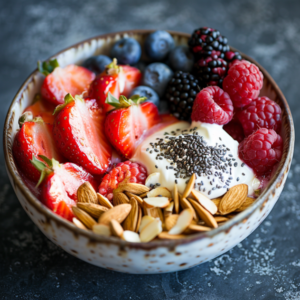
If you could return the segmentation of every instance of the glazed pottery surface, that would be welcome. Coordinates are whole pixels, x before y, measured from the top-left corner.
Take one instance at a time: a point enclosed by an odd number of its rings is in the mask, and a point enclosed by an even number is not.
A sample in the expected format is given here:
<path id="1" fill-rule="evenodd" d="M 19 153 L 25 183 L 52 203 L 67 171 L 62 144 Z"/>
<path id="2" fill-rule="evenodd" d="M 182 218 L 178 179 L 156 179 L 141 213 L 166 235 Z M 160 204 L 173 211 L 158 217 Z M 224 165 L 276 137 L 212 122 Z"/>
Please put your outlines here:
<path id="1" fill-rule="evenodd" d="M 284 147 L 283 156 L 275 173 L 272 177 L 267 187 L 259 197 L 254 204 L 241 213 L 218 228 L 208 232 L 192 235 L 180 240 L 157 240 L 147 243 L 129 243 L 114 237 L 105 237 L 97 235 L 90 231 L 80 229 L 71 223 L 61 218 L 45 207 L 29 190 L 24 184 L 16 167 L 12 154 L 12 145 L 14 137 L 18 129 L 18 120 L 24 109 L 32 103 L 35 94 L 39 92 L 44 78 L 37 70 L 32 73 L 24 83 L 13 100 L 7 115 L 4 128 L 4 148 L 6 167 L 11 183 L 22 206 L 33 221 L 49 239 L 69 253 L 91 264 L 112 270 L 129 273 L 144 274 L 170 272 L 187 269 L 212 259 L 231 249 L 254 231 L 270 212 L 281 194 L 292 160 L 294 145 L 294 127 L 292 117 L 287 102 L 282 93 L 272 78 L 259 64 L 249 57 L 242 55 L 246 59 L 258 65 L 264 76 L 264 85 L 260 95 L 267 96 L 279 104 L 283 112 L 282 136 L 284 141 Z M 80 64 L 88 57 L 99 54 L 109 54 L 109 50 L 116 40 L 130 36 L 135 38 L 143 45 L 145 38 L 151 31 L 147 30 L 132 31 L 108 34 L 89 39 L 73 46 L 61 52 L 54 56 L 62 67 L 72 63 Z M 177 32 L 170 32 L 174 38 L 177 45 L 186 44 L 189 35 Z"/>

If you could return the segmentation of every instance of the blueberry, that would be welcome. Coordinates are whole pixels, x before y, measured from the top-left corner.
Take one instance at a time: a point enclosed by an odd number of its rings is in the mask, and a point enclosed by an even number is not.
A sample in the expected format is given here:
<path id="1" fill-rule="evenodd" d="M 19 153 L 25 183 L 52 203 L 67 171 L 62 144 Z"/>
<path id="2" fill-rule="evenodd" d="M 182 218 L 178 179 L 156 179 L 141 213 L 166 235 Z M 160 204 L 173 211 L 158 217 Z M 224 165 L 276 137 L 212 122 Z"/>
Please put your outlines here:
<path id="1" fill-rule="evenodd" d="M 88 69 L 97 74 L 99 74 L 103 72 L 105 68 L 105 66 L 111 63 L 112 61 L 112 59 L 107 56 L 103 55 L 99 55 L 97 56 L 93 56 L 89 58 L 83 62 L 83 67 L 87 68 Z"/>
<path id="2" fill-rule="evenodd" d="M 153 63 L 149 65 L 145 68 L 143 80 L 144 85 L 146 85 L 152 88 L 160 97 L 164 94 L 166 87 L 168 83 L 171 79 L 173 75 L 173 71 L 165 64 L 161 63 Z"/>
<path id="3" fill-rule="evenodd" d="M 194 63 L 194 59 L 193 54 L 192 54 L 187 46 L 178 46 L 173 49 L 172 49 L 170 54 L 169 57 L 169 64 L 173 70 L 177 71 L 190 72 L 192 69 Z"/>
<path id="4" fill-rule="evenodd" d="M 139 60 L 141 56 L 141 47 L 140 45 L 135 39 L 131 38 L 123 38 L 119 40 L 113 45 L 113 46 L 111 50 L 111 57 L 115 58 L 117 59 L 119 64 L 126 64 L 131 65 L 136 64 Z"/>
<path id="5" fill-rule="evenodd" d="M 153 60 L 157 61 L 161 61 L 166 58 L 171 49 L 174 48 L 174 42 L 173 38 L 168 32 L 164 31 L 156 31 L 147 36 L 147 37 L 145 41 L 145 51 L 148 56 Z"/>
<path id="6" fill-rule="evenodd" d="M 154 103 L 157 107 L 159 104 L 159 97 L 157 93 L 151 88 L 147 86 L 139 86 L 132 90 L 130 96 L 137 94 L 141 96 L 142 97 L 147 97 L 147 101 Z"/>

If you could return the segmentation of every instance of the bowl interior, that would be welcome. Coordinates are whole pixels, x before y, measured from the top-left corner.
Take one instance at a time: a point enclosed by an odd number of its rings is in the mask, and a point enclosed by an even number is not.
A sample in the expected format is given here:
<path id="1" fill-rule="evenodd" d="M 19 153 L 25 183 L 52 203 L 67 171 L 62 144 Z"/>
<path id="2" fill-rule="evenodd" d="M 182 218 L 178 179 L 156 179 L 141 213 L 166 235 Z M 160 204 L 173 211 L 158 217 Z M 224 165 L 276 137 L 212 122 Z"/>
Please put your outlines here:
<path id="1" fill-rule="evenodd" d="M 91 232 L 85 231 L 76 227 L 71 223 L 61 218 L 45 207 L 40 202 L 30 191 L 24 184 L 16 167 L 12 153 L 12 146 L 15 135 L 18 129 L 18 119 L 25 108 L 31 104 L 36 93 L 39 93 L 44 77 L 36 69 L 28 78 L 20 88 L 12 102 L 7 115 L 4 128 L 4 149 L 6 165 L 10 178 L 14 186 L 17 186 L 25 196 L 28 201 L 49 218 L 55 219 L 56 222 L 70 228 L 77 233 L 87 235 L 95 240 L 102 241 L 108 241 L 121 244 L 120 240 L 113 237 L 102 237 Z M 246 55 L 242 54 L 243 58 L 255 63 L 260 69 L 264 75 L 264 84 L 260 96 L 267 96 L 279 104 L 282 110 L 283 123 L 282 124 L 282 135 L 284 143 L 284 147 L 283 156 L 267 187 L 254 204 L 221 227 L 208 232 L 196 234 L 188 237 L 183 240 L 171 241 L 154 241 L 146 244 L 148 245 L 185 243 L 206 236 L 210 236 L 219 232 L 228 230 L 231 226 L 247 217 L 249 215 L 268 198 L 268 195 L 275 189 L 277 184 L 281 181 L 290 164 L 292 158 L 294 145 L 294 129 L 292 117 L 286 100 L 284 96 L 277 85 L 268 73 L 256 62 Z M 66 49 L 51 57 L 58 59 L 59 64 L 63 67 L 71 63 L 80 64 L 87 58 L 94 55 L 103 54 L 109 54 L 110 49 L 115 41 L 123 37 L 131 36 L 137 40 L 143 45 L 145 38 L 151 31 L 149 30 L 138 30 L 126 32 L 107 34 L 84 41 Z M 189 35 L 184 33 L 174 32 L 170 32 L 174 38 L 176 45 L 186 45 Z M 144 52 L 142 58 L 146 59 Z"/>

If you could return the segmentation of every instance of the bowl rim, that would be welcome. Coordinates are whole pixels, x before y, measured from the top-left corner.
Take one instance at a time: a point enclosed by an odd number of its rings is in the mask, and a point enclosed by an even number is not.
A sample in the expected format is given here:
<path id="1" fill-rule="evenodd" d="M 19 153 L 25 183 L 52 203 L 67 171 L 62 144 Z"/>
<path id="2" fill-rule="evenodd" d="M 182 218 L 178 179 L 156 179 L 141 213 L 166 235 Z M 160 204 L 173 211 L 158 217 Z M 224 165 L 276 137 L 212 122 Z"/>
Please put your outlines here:
<path id="1" fill-rule="evenodd" d="M 122 248 L 127 247 L 137 249 L 149 250 L 161 247 L 165 247 L 172 248 L 176 246 L 190 243 L 205 238 L 211 238 L 217 234 L 229 232 L 232 227 L 246 219 L 259 207 L 263 205 L 277 185 L 282 179 L 287 171 L 292 159 L 294 148 L 295 136 L 293 118 L 288 103 L 281 90 L 270 75 L 260 64 L 250 57 L 239 51 L 244 59 L 256 64 L 260 70 L 276 92 L 287 115 L 287 122 L 290 128 L 289 133 L 286 138 L 288 138 L 289 142 L 286 160 L 281 167 L 279 171 L 277 169 L 277 176 L 272 178 L 263 192 L 257 199 L 254 204 L 228 221 L 223 225 L 211 231 L 193 234 L 181 239 L 175 240 L 155 240 L 148 243 L 135 243 L 127 242 L 115 237 L 106 237 L 96 234 L 91 231 L 81 229 L 77 227 L 71 222 L 66 220 L 54 213 L 40 202 L 31 192 L 23 182 L 19 174 L 15 174 L 16 167 L 14 161 L 9 159 L 10 154 L 8 150 L 8 134 L 9 126 L 13 111 L 13 107 L 15 103 L 20 97 L 28 85 L 32 80 L 33 76 L 38 73 L 37 68 L 29 75 L 18 90 L 11 103 L 5 119 L 3 135 L 3 142 L 5 162 L 7 171 L 11 176 L 15 184 L 27 200 L 37 210 L 45 216 L 47 220 L 54 220 L 60 226 L 70 230 L 75 236 L 82 235 L 89 239 L 91 242 L 98 243 L 96 242 L 114 244 Z M 62 50 L 51 56 L 48 60 L 52 59 L 73 48 L 77 48 L 86 43 L 90 43 L 93 40 L 112 38 L 118 35 L 122 36 L 141 35 L 149 34 L 155 30 L 151 29 L 135 30 L 128 30 L 109 33 L 92 37 L 70 46 Z M 189 38 L 190 34 L 177 31 L 166 30 L 172 35 L 185 38 Z M 238 51 L 234 48 L 230 47 L 232 51 Z"/>

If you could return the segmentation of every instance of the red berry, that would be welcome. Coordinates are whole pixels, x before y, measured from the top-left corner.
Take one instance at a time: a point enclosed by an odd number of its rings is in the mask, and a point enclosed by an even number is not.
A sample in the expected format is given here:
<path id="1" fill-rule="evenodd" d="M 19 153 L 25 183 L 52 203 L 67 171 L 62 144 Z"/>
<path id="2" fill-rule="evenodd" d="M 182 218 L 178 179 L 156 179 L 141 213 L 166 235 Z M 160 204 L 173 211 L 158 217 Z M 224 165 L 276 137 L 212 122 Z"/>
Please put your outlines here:
<path id="1" fill-rule="evenodd" d="M 273 101 L 266 97 L 259 97 L 251 102 L 245 109 L 238 113 L 237 116 L 238 119 L 242 125 L 244 132 L 245 136 L 249 135 L 258 129 L 261 128 L 273 129 L 278 133 L 281 127 L 281 110 L 280 106 Z"/>
<path id="2" fill-rule="evenodd" d="M 233 115 L 233 105 L 229 95 L 220 88 L 216 86 L 211 86 L 203 89 L 198 93 L 194 102 L 193 107 L 191 118 L 194 121 L 199 121 L 213 124 L 214 123 L 221 125 L 228 123 L 232 119 Z"/>
<path id="3" fill-rule="evenodd" d="M 241 124 L 236 120 L 231 120 L 228 124 L 224 125 L 223 128 L 232 138 L 240 143 L 241 142 L 242 142 L 245 137 L 243 130 L 243 128 Z"/>
<path id="4" fill-rule="evenodd" d="M 111 171 L 104 176 L 100 185 L 98 189 L 100 194 L 106 197 L 111 201 L 113 197 L 113 190 L 117 188 L 120 182 L 122 182 L 126 177 L 130 177 L 129 182 L 135 183 L 144 184 L 147 177 L 147 172 L 145 168 L 141 165 L 137 163 L 133 163 L 130 161 L 126 161 L 117 164 Z"/>
<path id="5" fill-rule="evenodd" d="M 261 128 L 246 138 L 239 146 L 239 157 L 258 174 L 262 174 L 270 172 L 275 164 L 280 161 L 282 156 L 283 150 L 283 142 L 281 136 L 271 129 Z"/>
<path id="6" fill-rule="evenodd" d="M 257 98 L 261 89 L 263 85 L 263 75 L 260 71 L 257 66 L 247 61 L 242 61 L 232 65 L 228 72 L 228 74 L 225 78 L 223 82 L 223 87 L 224 91 L 228 93 L 233 103 L 234 107 L 242 107 L 250 103 L 252 100 Z"/>

